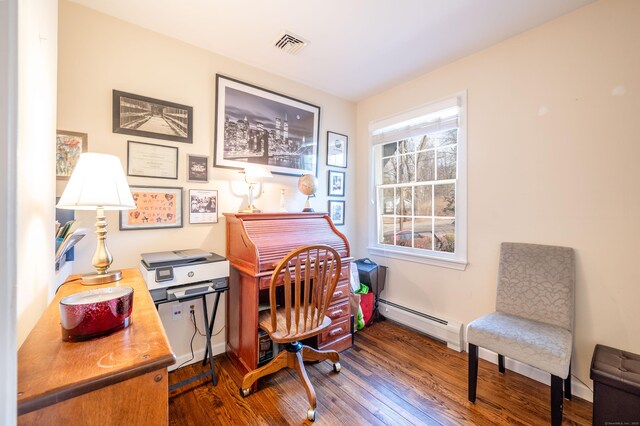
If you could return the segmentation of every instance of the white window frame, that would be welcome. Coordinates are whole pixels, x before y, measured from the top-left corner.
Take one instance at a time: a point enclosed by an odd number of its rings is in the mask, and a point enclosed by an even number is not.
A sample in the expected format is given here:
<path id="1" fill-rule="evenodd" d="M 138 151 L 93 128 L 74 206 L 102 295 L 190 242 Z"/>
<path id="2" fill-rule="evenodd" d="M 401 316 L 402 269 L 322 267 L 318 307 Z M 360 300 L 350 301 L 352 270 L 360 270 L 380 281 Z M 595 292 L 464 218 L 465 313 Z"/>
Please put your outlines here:
<path id="1" fill-rule="evenodd" d="M 460 270 L 464 270 L 468 264 L 467 259 L 467 92 L 463 91 L 453 95 L 390 117 L 370 122 L 369 127 L 369 201 L 368 211 L 369 217 L 369 227 L 368 250 L 370 254 Z M 403 123 L 454 105 L 459 105 L 459 120 L 457 140 L 456 216 L 455 253 L 439 252 L 420 249 L 382 244 L 378 242 L 378 197 L 376 189 L 376 160 L 374 152 L 377 145 L 374 141 L 374 133 L 380 129 L 387 128 L 399 123 Z"/>

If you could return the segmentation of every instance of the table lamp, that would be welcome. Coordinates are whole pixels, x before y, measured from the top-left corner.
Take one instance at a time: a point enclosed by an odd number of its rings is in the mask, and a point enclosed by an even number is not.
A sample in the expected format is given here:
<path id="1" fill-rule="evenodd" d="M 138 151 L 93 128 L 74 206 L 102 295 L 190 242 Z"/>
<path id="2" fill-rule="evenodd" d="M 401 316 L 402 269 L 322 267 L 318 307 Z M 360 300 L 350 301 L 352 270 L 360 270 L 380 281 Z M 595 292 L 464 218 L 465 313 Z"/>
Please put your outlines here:
<path id="1" fill-rule="evenodd" d="M 253 193 L 255 185 L 261 182 L 263 178 L 269 178 L 273 177 L 269 169 L 266 167 L 254 165 L 249 165 L 240 173 L 243 173 L 245 181 L 248 185 L 248 206 L 239 211 L 243 213 L 258 213 L 262 211 L 254 206 L 254 198 Z"/>
<path id="2" fill-rule="evenodd" d="M 119 158 L 113 155 L 94 153 L 82 153 L 78 162 L 56 207 L 61 209 L 84 210 L 96 210 L 97 214 L 96 223 L 97 246 L 91 262 L 98 273 L 83 275 L 81 284 L 88 285 L 102 284 L 121 280 L 121 271 L 107 271 L 114 260 L 107 247 L 106 241 L 107 225 L 104 210 L 128 210 L 136 207 L 122 167 Z"/>

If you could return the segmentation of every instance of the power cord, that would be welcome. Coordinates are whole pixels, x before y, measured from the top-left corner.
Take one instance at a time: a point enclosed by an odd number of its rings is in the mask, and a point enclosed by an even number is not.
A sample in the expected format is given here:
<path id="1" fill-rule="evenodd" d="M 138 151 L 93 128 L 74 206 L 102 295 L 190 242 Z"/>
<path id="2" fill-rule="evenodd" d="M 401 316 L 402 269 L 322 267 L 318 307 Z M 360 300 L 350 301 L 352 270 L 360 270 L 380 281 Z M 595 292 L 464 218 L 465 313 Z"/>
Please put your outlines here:
<path id="1" fill-rule="evenodd" d="M 69 283 L 83 279 L 80 277 L 78 278 L 77 278 L 66 281 L 59 285 L 55 292 L 56 295 L 57 293 L 62 286 Z"/>
<path id="2" fill-rule="evenodd" d="M 196 325 L 195 324 L 195 313 L 192 309 L 191 314 L 191 318 L 192 322 L 194 325 L 194 331 L 190 341 L 190 345 L 191 357 L 190 359 L 185 361 L 179 365 L 176 369 L 176 370 L 180 368 L 186 364 L 194 360 L 195 357 L 193 347 L 193 343 L 196 333 L 199 332 Z"/>

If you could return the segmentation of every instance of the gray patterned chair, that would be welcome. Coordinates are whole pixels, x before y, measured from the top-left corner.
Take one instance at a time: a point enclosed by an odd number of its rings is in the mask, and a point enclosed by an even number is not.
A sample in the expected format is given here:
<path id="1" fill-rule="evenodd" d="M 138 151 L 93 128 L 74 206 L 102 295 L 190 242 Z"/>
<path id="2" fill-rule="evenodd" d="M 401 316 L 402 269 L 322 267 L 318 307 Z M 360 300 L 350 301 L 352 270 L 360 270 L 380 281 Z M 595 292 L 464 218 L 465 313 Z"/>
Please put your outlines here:
<path id="1" fill-rule="evenodd" d="M 498 354 L 499 372 L 504 374 L 504 360 L 505 356 L 529 365 L 551 374 L 551 425 L 562 424 L 563 378 L 565 398 L 571 399 L 571 376 L 570 372 L 573 337 L 575 269 L 573 248 L 517 243 L 502 243 L 498 276 L 496 311 L 473 321 L 467 326 L 467 338 L 469 345 L 468 400 L 475 403 L 478 367 L 478 348 L 482 347 Z"/>

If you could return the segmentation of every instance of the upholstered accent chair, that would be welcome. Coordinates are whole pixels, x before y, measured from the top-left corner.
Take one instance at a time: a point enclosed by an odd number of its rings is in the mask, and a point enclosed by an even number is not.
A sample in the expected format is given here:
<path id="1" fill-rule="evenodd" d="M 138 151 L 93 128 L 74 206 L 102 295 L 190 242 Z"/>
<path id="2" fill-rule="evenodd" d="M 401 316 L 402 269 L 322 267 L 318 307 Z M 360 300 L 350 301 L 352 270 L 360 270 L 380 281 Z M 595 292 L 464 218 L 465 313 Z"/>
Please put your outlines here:
<path id="1" fill-rule="evenodd" d="M 551 374 L 551 425 L 562 424 L 563 390 L 563 378 L 565 398 L 571 399 L 571 375 L 570 371 L 573 339 L 575 270 L 574 253 L 572 248 L 520 243 L 502 243 L 501 247 L 497 290 L 496 311 L 473 321 L 467 325 L 467 338 L 469 345 L 468 400 L 475 403 L 478 367 L 478 348 L 482 347 L 498 354 L 499 372 L 505 373 L 504 362 L 506 356 Z"/>

